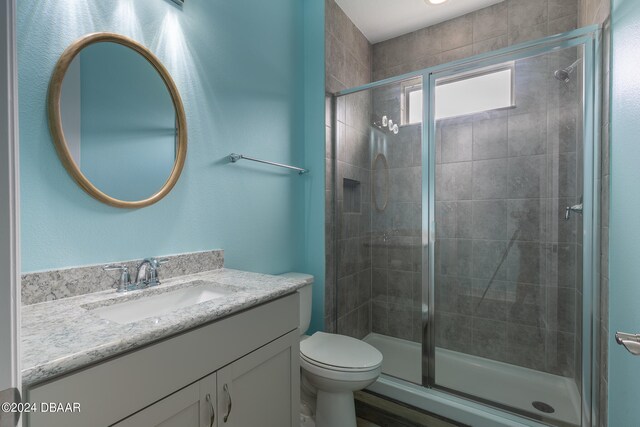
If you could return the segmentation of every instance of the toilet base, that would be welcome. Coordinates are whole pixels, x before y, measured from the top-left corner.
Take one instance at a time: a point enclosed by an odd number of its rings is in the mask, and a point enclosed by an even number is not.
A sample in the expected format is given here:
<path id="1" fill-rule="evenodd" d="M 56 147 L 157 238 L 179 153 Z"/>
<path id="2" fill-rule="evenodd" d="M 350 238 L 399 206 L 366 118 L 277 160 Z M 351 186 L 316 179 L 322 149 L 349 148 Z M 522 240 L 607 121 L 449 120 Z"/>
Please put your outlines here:
<path id="1" fill-rule="evenodd" d="M 329 393 L 318 390 L 317 394 L 315 418 L 316 427 L 356 427 L 356 418 L 353 392 L 333 392 Z"/>

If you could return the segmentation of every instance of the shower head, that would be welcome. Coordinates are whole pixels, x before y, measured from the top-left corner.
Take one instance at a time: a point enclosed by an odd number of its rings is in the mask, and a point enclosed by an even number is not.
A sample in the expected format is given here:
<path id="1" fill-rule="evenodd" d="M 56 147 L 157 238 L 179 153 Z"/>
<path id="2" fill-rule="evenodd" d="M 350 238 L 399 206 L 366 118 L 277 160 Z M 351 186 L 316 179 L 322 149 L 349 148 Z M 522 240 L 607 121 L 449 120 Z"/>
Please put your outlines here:
<path id="1" fill-rule="evenodd" d="M 569 83 L 570 79 L 570 71 L 566 69 L 559 69 L 561 70 L 557 70 L 554 72 L 554 76 L 557 80 L 565 82 L 565 83 Z"/>
<path id="2" fill-rule="evenodd" d="M 554 73 L 554 77 L 558 80 L 567 83 L 569 83 L 570 79 L 570 75 L 575 71 L 577 64 L 581 61 L 581 57 L 569 66 L 563 69 L 556 70 Z"/>

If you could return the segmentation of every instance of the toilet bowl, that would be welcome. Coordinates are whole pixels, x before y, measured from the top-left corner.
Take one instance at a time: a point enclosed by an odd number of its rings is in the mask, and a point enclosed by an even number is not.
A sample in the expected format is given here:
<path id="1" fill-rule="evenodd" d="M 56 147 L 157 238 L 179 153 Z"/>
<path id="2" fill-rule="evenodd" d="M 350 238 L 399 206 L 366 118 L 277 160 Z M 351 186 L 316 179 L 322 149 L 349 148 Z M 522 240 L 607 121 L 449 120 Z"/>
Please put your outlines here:
<path id="1" fill-rule="evenodd" d="M 343 335 L 318 332 L 309 337 L 303 335 L 309 327 L 311 316 L 312 294 L 311 283 L 298 290 L 300 298 L 300 319 L 299 328 L 301 336 L 300 349 L 301 384 L 301 398 L 306 412 L 310 409 L 314 414 L 315 427 L 356 427 L 355 409 L 353 392 L 365 388 L 377 380 L 380 374 L 383 357 L 381 353 L 372 346 L 360 340 Z M 282 276 L 312 281 L 313 277 L 299 273 L 287 273 Z M 301 413 L 301 425 L 310 425 L 309 413 Z"/>
<path id="2" fill-rule="evenodd" d="M 376 381 L 381 371 L 382 355 L 377 349 L 357 339 L 341 335 L 318 332 L 300 343 L 300 363 L 303 380 L 315 390 L 316 397 L 315 406 L 315 427 L 356 427 L 356 419 L 353 392 L 363 389 Z"/>

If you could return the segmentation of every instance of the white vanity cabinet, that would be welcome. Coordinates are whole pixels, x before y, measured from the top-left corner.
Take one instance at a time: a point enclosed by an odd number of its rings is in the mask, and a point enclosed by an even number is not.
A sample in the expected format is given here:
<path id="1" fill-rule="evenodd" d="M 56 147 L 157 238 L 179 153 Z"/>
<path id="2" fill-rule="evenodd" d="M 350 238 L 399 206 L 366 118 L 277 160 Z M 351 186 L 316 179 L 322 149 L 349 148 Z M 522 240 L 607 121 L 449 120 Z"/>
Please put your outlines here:
<path id="1" fill-rule="evenodd" d="M 300 356 L 293 354 L 285 341 L 280 342 L 276 341 L 238 360 L 217 372 L 218 420 L 218 427 L 247 427 L 251 426 L 272 427 L 293 426 L 291 420 L 298 420 L 299 426 L 299 403 L 294 406 L 290 402 L 299 401 L 299 378 L 298 373 L 293 373 L 290 368 L 294 364 L 292 359 Z"/>
<path id="2" fill-rule="evenodd" d="M 80 413 L 31 413 L 27 418 L 27 427 L 85 427 L 89 426 L 146 427 L 156 426 L 169 427 L 292 427 L 299 423 L 299 334 L 297 329 L 299 317 L 299 297 L 294 293 L 158 342 L 25 390 L 28 402 L 78 402 L 81 408 Z"/>
<path id="3" fill-rule="evenodd" d="M 216 374 L 214 373 L 197 382 L 186 387 L 114 425 L 113 427 L 138 427 L 142 426 L 165 427 L 212 427 L 217 425 L 215 409 L 216 401 Z"/>

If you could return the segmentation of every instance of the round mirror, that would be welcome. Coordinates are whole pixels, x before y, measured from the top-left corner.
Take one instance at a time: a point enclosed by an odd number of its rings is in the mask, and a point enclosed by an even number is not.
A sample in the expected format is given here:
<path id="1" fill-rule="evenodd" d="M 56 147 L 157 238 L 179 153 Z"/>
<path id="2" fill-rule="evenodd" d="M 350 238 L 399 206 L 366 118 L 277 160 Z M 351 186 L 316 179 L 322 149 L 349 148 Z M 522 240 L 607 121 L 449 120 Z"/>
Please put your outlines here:
<path id="1" fill-rule="evenodd" d="M 116 207 L 133 208 L 148 206 L 162 199 L 175 185 L 183 168 L 187 146 L 186 119 L 181 99 L 176 86 L 165 67 L 147 48 L 127 37 L 110 33 L 97 33 L 88 35 L 78 40 L 65 50 L 55 67 L 49 88 L 48 101 L 49 124 L 56 150 L 67 171 L 88 194 L 103 202 Z"/>
<path id="2" fill-rule="evenodd" d="M 389 199 L 389 170 L 387 160 L 385 154 L 379 153 L 376 157 L 373 164 L 373 199 L 376 210 L 381 212 L 386 209 Z"/>

